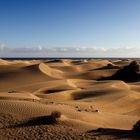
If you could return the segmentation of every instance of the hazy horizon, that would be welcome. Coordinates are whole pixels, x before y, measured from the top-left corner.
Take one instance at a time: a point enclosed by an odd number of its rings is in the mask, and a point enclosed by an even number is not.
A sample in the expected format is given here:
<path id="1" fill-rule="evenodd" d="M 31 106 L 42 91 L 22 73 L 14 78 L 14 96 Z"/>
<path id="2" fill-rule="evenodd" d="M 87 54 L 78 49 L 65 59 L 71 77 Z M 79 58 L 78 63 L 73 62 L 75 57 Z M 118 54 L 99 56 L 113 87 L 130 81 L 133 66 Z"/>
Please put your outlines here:
<path id="1" fill-rule="evenodd" d="M 139 57 L 140 53 L 140 40 L 139 42 L 140 34 L 140 20 L 139 16 L 140 10 L 140 0 L 73 0 L 11 0 L 0 0 L 0 16 L 1 20 L 0 25 L 0 57 Z"/>

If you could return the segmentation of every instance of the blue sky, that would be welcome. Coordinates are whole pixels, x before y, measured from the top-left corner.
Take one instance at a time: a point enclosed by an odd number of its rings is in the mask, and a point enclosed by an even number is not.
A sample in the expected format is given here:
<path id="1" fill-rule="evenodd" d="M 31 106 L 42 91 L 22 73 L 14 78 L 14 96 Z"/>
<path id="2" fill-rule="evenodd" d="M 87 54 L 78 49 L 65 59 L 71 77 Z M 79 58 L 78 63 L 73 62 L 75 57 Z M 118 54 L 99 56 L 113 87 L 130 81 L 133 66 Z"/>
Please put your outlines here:
<path id="1" fill-rule="evenodd" d="M 4 57 L 11 56 L 19 56 L 23 57 L 32 56 L 39 57 L 37 56 L 45 57 L 49 56 L 54 57 L 54 55 L 59 57 L 63 56 L 76 57 L 74 56 L 84 57 L 88 56 L 95 57 L 139 57 L 140 43 L 140 0 L 0 0 L 0 56 Z"/>

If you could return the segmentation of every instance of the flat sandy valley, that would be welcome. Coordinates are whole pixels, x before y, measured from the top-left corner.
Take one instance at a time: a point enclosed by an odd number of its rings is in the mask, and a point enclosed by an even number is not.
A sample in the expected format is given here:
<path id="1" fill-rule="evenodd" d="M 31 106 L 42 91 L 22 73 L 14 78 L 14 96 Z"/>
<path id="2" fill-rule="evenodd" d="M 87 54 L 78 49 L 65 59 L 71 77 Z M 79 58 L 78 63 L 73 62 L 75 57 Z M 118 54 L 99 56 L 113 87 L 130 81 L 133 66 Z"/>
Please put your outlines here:
<path id="1" fill-rule="evenodd" d="M 71 60 L 67 59 L 57 60 L 14 60 L 10 61 L 1 59 L 0 62 L 0 139 L 3 140 L 11 139 L 24 140 L 24 139 L 31 140 L 92 140 L 96 139 L 101 140 L 121 139 L 128 140 L 135 139 L 139 140 L 140 136 L 132 131 L 133 125 L 140 119 L 140 92 L 139 61 L 135 62 L 131 60 L 107 60 L 99 59 Z"/>

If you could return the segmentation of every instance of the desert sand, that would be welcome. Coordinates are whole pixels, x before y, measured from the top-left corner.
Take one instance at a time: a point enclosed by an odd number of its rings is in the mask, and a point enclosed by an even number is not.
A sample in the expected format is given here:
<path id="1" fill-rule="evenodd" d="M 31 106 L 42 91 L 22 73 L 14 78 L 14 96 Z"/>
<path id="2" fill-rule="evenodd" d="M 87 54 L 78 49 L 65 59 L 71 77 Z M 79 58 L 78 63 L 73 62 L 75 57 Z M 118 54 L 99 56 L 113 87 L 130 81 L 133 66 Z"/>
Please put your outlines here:
<path id="1" fill-rule="evenodd" d="M 97 59 L 75 60 L 64 59 L 58 60 L 20 60 L 10 61 L 1 59 L 0 62 L 0 139 L 4 140 L 11 139 L 24 140 L 22 139 L 33 140 L 77 140 L 81 139 L 88 140 L 100 139 L 98 140 L 119 139 L 140 139 L 138 135 L 133 134 L 131 130 L 133 126 L 140 118 L 140 83 L 139 72 L 134 73 L 133 77 L 133 72 L 125 72 L 126 68 L 129 71 L 129 66 L 132 60 L 107 60 Z M 52 111 L 61 113 L 55 122 L 50 119 Z M 119 71 L 125 69 L 123 72 Z"/>

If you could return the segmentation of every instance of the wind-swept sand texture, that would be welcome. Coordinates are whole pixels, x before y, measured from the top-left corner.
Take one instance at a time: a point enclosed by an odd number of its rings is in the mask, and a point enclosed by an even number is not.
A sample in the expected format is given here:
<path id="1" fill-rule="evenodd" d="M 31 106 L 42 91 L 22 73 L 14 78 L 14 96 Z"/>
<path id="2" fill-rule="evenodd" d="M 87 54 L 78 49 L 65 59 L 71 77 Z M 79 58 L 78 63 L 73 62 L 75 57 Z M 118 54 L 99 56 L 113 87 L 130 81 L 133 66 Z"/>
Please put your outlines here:
<path id="1" fill-rule="evenodd" d="M 139 69 L 139 62 L 133 62 L 131 65 L 131 60 L 99 60 L 101 59 L 73 60 L 64 59 L 62 60 L 36 60 L 24 61 L 20 60 L 12 61 L 0 60 L 0 140 L 14 139 L 23 140 L 23 139 L 34 140 L 76 140 L 83 139 L 88 140 L 97 139 L 101 140 L 110 139 L 140 139 L 139 135 L 133 133 L 131 130 L 133 126 L 140 118 L 140 92 Z M 58 114 L 52 117 L 51 112 L 60 112 L 61 115 Z M 57 117 L 59 118 L 52 118 Z"/>

